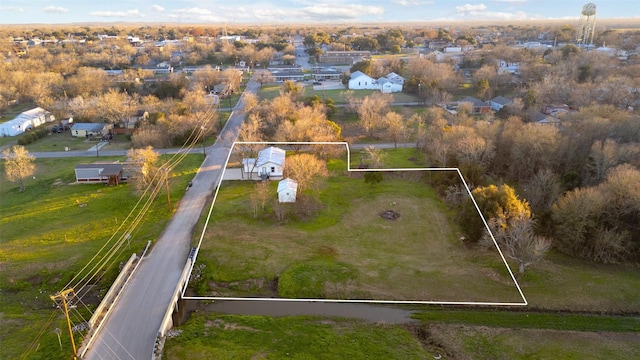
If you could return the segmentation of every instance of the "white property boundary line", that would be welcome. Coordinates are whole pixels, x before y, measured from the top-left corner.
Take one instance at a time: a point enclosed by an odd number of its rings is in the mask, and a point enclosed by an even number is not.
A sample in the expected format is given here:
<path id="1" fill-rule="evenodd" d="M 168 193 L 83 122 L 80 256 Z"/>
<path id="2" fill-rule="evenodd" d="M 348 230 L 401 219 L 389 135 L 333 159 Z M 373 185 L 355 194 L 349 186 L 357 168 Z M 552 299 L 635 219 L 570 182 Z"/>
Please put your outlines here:
<path id="1" fill-rule="evenodd" d="M 463 305 L 486 306 L 527 306 L 528 303 L 519 284 L 516 279 L 514 274 L 508 264 L 506 259 L 489 227 L 487 222 L 481 212 L 477 203 L 472 195 L 471 191 L 458 168 L 409 168 L 375 169 L 351 169 L 351 156 L 348 142 L 234 142 L 230 149 L 223 169 L 217 184 L 215 193 L 193 258 L 191 267 L 186 284 L 189 282 L 206 230 L 207 229 L 223 178 L 229 162 L 230 157 L 236 144 L 259 145 L 271 146 L 276 145 L 344 145 L 347 153 L 347 172 L 354 172 L 427 171 L 456 171 L 468 194 L 471 199 L 503 262 L 523 301 L 524 302 L 477 302 L 471 301 L 467 302 L 461 301 L 418 301 L 411 300 L 407 301 L 399 300 L 394 301 L 390 300 L 348 299 L 341 300 L 337 299 L 277 298 L 256 298 L 205 296 L 184 296 L 186 289 L 186 285 L 182 291 L 182 298 L 186 300 L 217 300 L 222 301 L 226 300 L 261 301 L 304 302 L 349 303 L 392 304 L 419 304 L 442 305 Z"/>

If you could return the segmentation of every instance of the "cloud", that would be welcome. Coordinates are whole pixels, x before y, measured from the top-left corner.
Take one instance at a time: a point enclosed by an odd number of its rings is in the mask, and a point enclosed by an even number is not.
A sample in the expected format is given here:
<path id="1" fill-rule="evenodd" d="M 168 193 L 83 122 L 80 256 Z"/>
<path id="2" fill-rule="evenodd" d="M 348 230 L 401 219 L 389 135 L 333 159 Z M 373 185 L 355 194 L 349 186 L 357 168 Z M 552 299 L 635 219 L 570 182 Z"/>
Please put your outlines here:
<path id="1" fill-rule="evenodd" d="M 191 7 L 193 8 L 189 8 L 179 9 L 175 10 L 175 13 L 180 14 L 189 14 L 198 16 L 203 15 L 211 15 L 212 11 L 211 10 L 197 7 Z"/>
<path id="2" fill-rule="evenodd" d="M 56 13 L 61 14 L 68 13 L 69 10 L 66 8 L 55 6 L 48 6 L 43 9 L 43 11 L 46 13 Z"/>
<path id="3" fill-rule="evenodd" d="M 401 6 L 410 6 L 429 5 L 433 5 L 435 1 L 431 1 L 411 0 L 393 0 L 390 2 L 397 4 Z"/>
<path id="4" fill-rule="evenodd" d="M 328 21 L 342 19 L 356 19 L 363 16 L 382 16 L 384 13 L 384 8 L 379 6 L 353 5 L 330 5 L 320 4 L 302 8 L 300 11 L 309 18 L 314 19 L 326 20 Z"/>
<path id="5" fill-rule="evenodd" d="M 156 12 L 161 12 L 165 11 L 165 8 L 159 5 L 155 4 L 153 5 L 152 6 L 153 10 L 158 11 Z"/>
<path id="6" fill-rule="evenodd" d="M 0 11 L 5 12 L 15 12 L 24 13 L 24 9 L 18 7 L 8 6 L 0 6 Z"/>
<path id="7" fill-rule="evenodd" d="M 144 17 L 144 15 L 140 13 L 141 12 L 137 9 L 133 10 L 125 11 L 97 11 L 89 13 L 91 16 L 104 17 L 130 17 L 137 18 Z"/>
<path id="8" fill-rule="evenodd" d="M 465 4 L 461 6 L 456 6 L 456 11 L 460 13 L 464 13 L 475 12 L 484 11 L 487 9 L 486 5 L 482 4 L 473 5 L 471 4 Z"/>
<path id="9" fill-rule="evenodd" d="M 502 3 L 517 4 L 524 4 L 528 2 L 528 0 L 492 0 L 492 2 Z"/>

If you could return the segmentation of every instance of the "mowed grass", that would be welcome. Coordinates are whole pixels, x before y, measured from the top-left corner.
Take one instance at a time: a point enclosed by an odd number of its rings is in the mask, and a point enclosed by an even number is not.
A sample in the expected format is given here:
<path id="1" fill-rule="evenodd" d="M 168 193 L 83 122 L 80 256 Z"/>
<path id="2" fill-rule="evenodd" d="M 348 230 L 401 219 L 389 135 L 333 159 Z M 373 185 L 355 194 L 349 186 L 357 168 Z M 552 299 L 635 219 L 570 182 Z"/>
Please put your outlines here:
<path id="1" fill-rule="evenodd" d="M 28 151 L 33 152 L 64 151 L 66 147 L 71 151 L 79 151 L 88 150 L 98 144 L 98 141 L 89 141 L 84 138 L 78 138 L 70 136 L 70 131 L 66 131 L 59 134 L 53 133 L 25 146 Z M 131 142 L 127 139 L 125 135 L 115 135 L 111 141 L 103 146 L 100 150 L 128 150 L 131 146 Z M 99 156 L 99 152 L 95 154 Z"/>
<path id="2" fill-rule="evenodd" d="M 321 318 L 305 316 L 289 317 L 241 316 L 209 314 L 194 314 L 187 323 L 179 328 L 183 332 L 176 337 L 167 339 L 163 356 L 167 359 L 236 359 L 240 360 L 261 359 L 396 359 L 433 359 L 433 355 L 424 349 L 418 340 L 402 326 L 396 325 L 373 324 L 361 321 L 336 318 Z"/>
<path id="3" fill-rule="evenodd" d="M 207 229 L 200 256 L 208 260 L 215 294 L 255 296 L 262 292 L 245 284 L 266 283 L 277 278 L 286 282 L 279 284 L 280 294 L 289 297 L 306 297 L 389 300 L 521 302 L 520 297 L 504 266 L 500 269 L 500 260 L 497 252 L 479 253 L 465 248 L 446 208 L 432 189 L 417 174 L 405 180 L 401 174 L 392 174 L 376 186 L 366 185 L 360 175 L 329 177 L 317 195 L 322 208 L 313 219 L 303 220 L 291 219 L 283 224 L 273 220 L 269 208 L 257 219 L 253 218 L 249 196 L 255 184 L 245 181 L 226 182 L 222 184 L 213 213 L 213 221 Z M 388 209 L 401 214 L 397 220 L 386 220 L 379 215 Z M 274 201 L 276 182 L 272 182 L 270 203 Z M 483 269 L 486 263 L 491 263 L 496 269 Z M 471 261 L 483 257 L 483 262 Z"/>
<path id="4" fill-rule="evenodd" d="M 134 207 L 139 197 L 132 189 L 132 183 L 109 187 L 102 184 L 75 184 L 74 166 L 79 163 L 93 162 L 95 158 L 58 158 L 54 159 L 36 159 L 36 179 L 27 179 L 25 192 L 19 192 L 19 184 L 9 183 L 3 178 L 0 183 L 0 297 L 0 322 L 8 326 L 0 326 L 0 358 L 17 358 L 25 351 L 45 324 L 54 308 L 49 296 L 62 289 L 72 278 L 111 237 Z M 122 247 L 112 262 L 113 266 L 108 270 L 100 273 L 94 282 L 96 294 L 108 287 L 118 272 L 118 264 L 126 259 L 134 252 L 141 253 L 148 240 L 155 240 L 171 216 L 167 204 L 167 196 L 163 190 L 158 196 L 140 224 L 131 234 L 130 243 Z M 184 193 L 188 181 L 192 179 L 202 159 L 202 155 L 189 155 L 175 168 L 170 177 L 171 199 L 174 205 Z M 44 337 L 39 340 L 41 350 L 31 354 L 30 358 L 60 358 L 57 336 L 52 331 L 57 327 L 65 330 L 64 321 L 59 310 L 49 327 L 45 327 Z M 75 325 L 88 319 L 88 309 L 81 306 L 72 312 L 72 319 Z M 85 300 L 87 306 L 92 307 L 96 299 Z M 125 159 L 100 157 L 100 161 Z M 4 173 L 4 164 L 0 162 L 0 172 Z"/>

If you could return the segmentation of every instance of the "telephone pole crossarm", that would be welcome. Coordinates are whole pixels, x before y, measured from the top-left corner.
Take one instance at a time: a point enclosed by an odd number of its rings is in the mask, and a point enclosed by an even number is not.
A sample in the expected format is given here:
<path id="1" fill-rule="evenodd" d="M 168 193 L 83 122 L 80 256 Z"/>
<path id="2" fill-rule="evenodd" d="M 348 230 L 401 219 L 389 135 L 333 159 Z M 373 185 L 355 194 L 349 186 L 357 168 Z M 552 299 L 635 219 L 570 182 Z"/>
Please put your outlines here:
<path id="1" fill-rule="evenodd" d="M 73 350 L 73 359 L 76 360 L 77 358 L 77 351 L 71 325 L 71 322 L 69 316 L 67 301 L 72 293 L 75 291 L 71 288 L 62 291 L 49 297 L 55 302 L 62 301 L 64 311 L 67 322 L 69 333 L 70 338 Z"/>

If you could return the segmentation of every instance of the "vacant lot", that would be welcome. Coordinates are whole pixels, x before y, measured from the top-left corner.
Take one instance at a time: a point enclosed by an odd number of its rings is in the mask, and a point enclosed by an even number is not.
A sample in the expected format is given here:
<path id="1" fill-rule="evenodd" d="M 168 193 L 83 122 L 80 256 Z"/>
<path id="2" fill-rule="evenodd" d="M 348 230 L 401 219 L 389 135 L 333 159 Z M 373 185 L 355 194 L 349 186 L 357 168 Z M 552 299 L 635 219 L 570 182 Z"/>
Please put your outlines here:
<path id="1" fill-rule="evenodd" d="M 249 197 L 255 183 L 244 181 L 223 183 L 214 210 L 214 222 L 208 227 L 201 254 L 211 269 L 211 294 L 230 295 L 358 299 L 434 301 L 453 301 L 522 302 L 496 252 L 479 253 L 465 248 L 447 210 L 432 189 L 423 180 L 421 174 L 388 173 L 385 180 L 376 186 L 366 185 L 360 175 L 330 177 L 317 193 L 317 213 L 310 218 L 300 219 L 293 215 L 284 222 L 278 222 L 272 214 L 272 200 L 258 218 L 254 218 Z M 400 216 L 394 220 L 384 219 L 380 214 L 388 210 Z M 276 182 L 271 182 L 271 196 L 274 200 Z M 277 278 L 277 293 L 270 292 Z"/>

